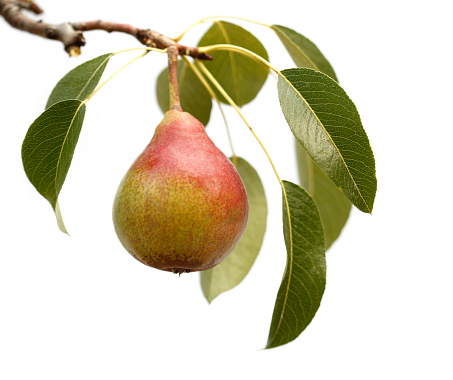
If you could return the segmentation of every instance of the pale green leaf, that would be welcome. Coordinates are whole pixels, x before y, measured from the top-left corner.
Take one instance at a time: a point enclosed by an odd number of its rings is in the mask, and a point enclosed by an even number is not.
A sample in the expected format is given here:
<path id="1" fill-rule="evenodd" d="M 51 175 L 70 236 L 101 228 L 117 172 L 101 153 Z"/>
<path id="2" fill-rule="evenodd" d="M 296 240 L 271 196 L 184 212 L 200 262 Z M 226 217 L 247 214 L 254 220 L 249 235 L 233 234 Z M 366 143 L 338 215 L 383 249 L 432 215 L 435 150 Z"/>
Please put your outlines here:
<path id="1" fill-rule="evenodd" d="M 266 229 L 267 211 L 267 204 L 263 186 L 257 173 L 250 164 L 240 157 L 232 160 L 244 183 L 247 193 L 249 204 L 249 216 L 246 229 L 238 245 L 235 249 L 222 263 L 207 271 L 200 272 L 201 285 L 204 294 L 209 303 L 220 294 L 233 288 L 239 284 L 243 280 L 250 270 L 260 250 Z"/>
<path id="2" fill-rule="evenodd" d="M 272 25 L 271 27 L 280 39 L 295 63 L 299 67 L 305 67 L 314 69 L 325 73 L 338 82 L 335 72 L 329 62 L 314 43 L 299 33 L 289 28 L 279 25 Z"/>
<path id="3" fill-rule="evenodd" d="M 60 230 L 65 233 L 68 234 L 68 232 L 63 221 L 59 204 L 58 200 L 57 200 L 55 208 L 55 213 L 57 221 L 57 224 Z"/>
<path id="4" fill-rule="evenodd" d="M 233 100 L 239 107 L 252 101 L 256 96 L 264 84 L 268 75 L 269 71 L 267 67 L 253 59 L 231 51 L 215 51 L 210 54 L 214 57 L 214 61 L 208 61 L 204 62 L 207 68 Z M 257 38 L 241 27 L 224 21 L 217 21 L 213 25 L 206 33 L 199 42 L 198 46 L 207 46 L 221 44 L 227 44 L 239 46 L 249 50 L 268 60 L 268 56 L 264 47 Z M 215 90 L 220 101 L 227 103 L 224 97 Z"/>
<path id="5" fill-rule="evenodd" d="M 40 194 L 49 201 L 56 214 L 59 228 L 66 233 L 57 201 L 72 160 L 81 129 L 86 109 L 85 104 L 79 100 L 65 100 L 49 107 L 32 123 L 24 139 L 22 147 L 22 160 L 27 177 Z"/>
<path id="6" fill-rule="evenodd" d="M 64 100 L 74 99 L 79 100 L 85 100 L 95 89 L 104 71 L 106 66 L 110 59 L 115 54 L 109 53 L 86 62 L 78 66 L 65 75 L 57 84 L 49 97 L 46 107 L 47 108 L 54 104 Z"/>
<path id="7" fill-rule="evenodd" d="M 371 213 L 373 206 L 377 185 L 374 156 L 367 136 L 361 122 L 360 117 L 354 104 L 337 82 L 321 72 L 306 68 L 296 68 L 281 71 L 278 80 L 278 92 L 281 107 L 287 122 L 298 142 L 302 145 L 313 160 L 355 206 L 362 211 Z"/>
<path id="8" fill-rule="evenodd" d="M 212 98 L 207 90 L 188 64 L 181 60 L 178 60 L 177 73 L 180 101 L 183 111 L 188 112 L 197 119 L 205 126 L 208 124 L 210 117 L 212 106 Z M 156 93 L 159 106 L 164 113 L 169 110 L 169 86 L 168 67 L 162 71 L 157 80 L 156 85 Z"/>
<path id="9" fill-rule="evenodd" d="M 297 185 L 283 180 L 284 187 L 283 196 L 283 227 L 287 256 L 287 262 L 282 282 L 279 288 L 272 318 L 268 340 L 266 348 L 271 348 L 283 345 L 297 338 L 304 329 L 308 326 L 318 309 L 325 289 L 326 279 L 326 268 L 324 235 L 319 214 L 315 204 L 309 195 Z"/>
<path id="10" fill-rule="evenodd" d="M 314 200 L 318 209 L 322 223 L 325 237 L 326 251 L 338 237 L 346 222 L 350 214 L 351 204 L 347 198 L 342 194 L 334 184 L 319 168 L 307 154 L 302 146 L 297 143 L 296 148 L 298 162 L 299 176 L 302 186 Z"/>

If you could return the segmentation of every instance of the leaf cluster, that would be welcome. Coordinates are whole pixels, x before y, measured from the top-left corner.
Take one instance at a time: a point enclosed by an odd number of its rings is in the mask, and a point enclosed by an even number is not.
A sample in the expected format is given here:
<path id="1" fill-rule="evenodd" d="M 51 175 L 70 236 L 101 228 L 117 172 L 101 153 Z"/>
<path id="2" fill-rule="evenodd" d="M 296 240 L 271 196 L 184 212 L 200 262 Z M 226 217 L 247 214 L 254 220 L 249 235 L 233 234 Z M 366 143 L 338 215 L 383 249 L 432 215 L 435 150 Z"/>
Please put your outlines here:
<path id="1" fill-rule="evenodd" d="M 301 186 L 281 179 L 269 156 L 282 190 L 282 207 L 283 231 L 287 254 L 287 263 L 277 295 L 266 348 L 276 347 L 294 340 L 309 324 L 319 308 L 326 284 L 326 267 L 325 252 L 338 237 L 349 216 L 351 205 L 366 213 L 371 213 L 377 186 L 373 153 L 355 105 L 338 83 L 336 75 L 331 65 L 314 43 L 294 30 L 280 25 L 268 25 L 286 48 L 296 67 L 280 71 L 270 66 L 268 54 L 262 43 L 248 31 L 237 25 L 223 21 L 216 20 L 199 42 L 198 48 L 214 56 L 214 60 L 203 64 L 199 61 L 179 60 L 177 69 L 181 106 L 205 125 L 209 123 L 213 99 L 218 105 L 229 104 L 237 109 L 255 99 L 272 70 L 277 74 L 277 91 L 282 112 L 295 138 Z M 66 232 L 59 208 L 58 197 L 69 169 L 83 122 L 87 102 L 97 90 L 100 79 L 108 62 L 117 53 L 109 53 L 78 66 L 58 82 L 50 96 L 45 110 L 31 125 L 22 145 L 22 157 L 25 171 L 30 181 L 42 196 L 48 200 L 55 212 L 60 229 Z M 201 273 L 201 286 L 208 302 L 239 284 L 249 272 L 260 251 L 266 229 L 267 203 L 265 192 L 258 174 L 244 158 L 233 155 L 231 159 L 243 179 L 248 194 L 250 213 L 247 228 L 237 248 L 225 261 L 212 269 Z M 164 69 L 157 78 L 156 96 L 163 113 L 169 108 L 168 69 Z"/>

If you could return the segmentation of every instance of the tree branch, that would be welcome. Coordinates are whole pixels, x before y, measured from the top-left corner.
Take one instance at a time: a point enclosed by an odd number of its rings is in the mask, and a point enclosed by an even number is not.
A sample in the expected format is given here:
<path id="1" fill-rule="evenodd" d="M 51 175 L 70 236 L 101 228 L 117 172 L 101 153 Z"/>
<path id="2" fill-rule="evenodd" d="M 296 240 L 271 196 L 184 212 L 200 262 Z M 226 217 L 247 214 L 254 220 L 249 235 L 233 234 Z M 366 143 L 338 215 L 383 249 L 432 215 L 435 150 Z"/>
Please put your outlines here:
<path id="1" fill-rule="evenodd" d="M 57 25 L 48 24 L 40 20 L 34 20 L 24 15 L 21 10 L 29 10 L 38 15 L 44 11 L 31 0 L 0 0 L 0 13 L 11 26 L 17 29 L 49 39 L 61 41 L 64 45 L 65 50 L 72 56 L 76 56 L 80 54 L 80 48 L 86 44 L 83 31 L 102 30 L 109 32 L 120 32 L 132 35 L 141 43 L 146 46 L 164 49 L 174 45 L 176 46 L 180 55 L 186 55 L 203 60 L 212 60 L 211 55 L 204 53 L 199 53 L 198 48 L 194 47 L 188 47 L 177 43 L 171 38 L 149 29 L 141 29 L 130 25 L 103 21 L 99 20 L 95 21 L 68 23 L 68 22 Z"/>
<path id="2" fill-rule="evenodd" d="M 31 0 L 16 0 L 17 6 L 18 4 L 21 8 L 29 10 L 36 14 L 40 14 L 43 13 L 43 10 L 36 4 Z"/>
<path id="3" fill-rule="evenodd" d="M 56 25 L 51 25 L 40 21 L 36 21 L 23 15 L 22 9 L 28 9 L 37 14 L 42 13 L 41 9 L 32 3 L 28 5 L 29 2 L 22 0 L 0 0 L 0 13 L 11 26 L 20 30 L 40 36 L 45 38 L 62 41 L 68 54 L 77 55 L 77 48 L 80 52 L 80 47 L 84 45 L 85 41 L 82 33 L 74 31 L 72 27 L 67 23 Z"/>

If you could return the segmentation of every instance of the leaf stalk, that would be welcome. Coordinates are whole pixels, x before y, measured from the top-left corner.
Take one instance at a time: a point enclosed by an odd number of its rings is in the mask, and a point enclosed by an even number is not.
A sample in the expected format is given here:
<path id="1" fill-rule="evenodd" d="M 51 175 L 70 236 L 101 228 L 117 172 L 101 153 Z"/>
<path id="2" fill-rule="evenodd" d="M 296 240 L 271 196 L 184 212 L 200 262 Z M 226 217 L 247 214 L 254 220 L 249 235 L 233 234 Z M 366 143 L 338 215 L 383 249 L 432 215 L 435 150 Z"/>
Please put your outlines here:
<path id="1" fill-rule="evenodd" d="M 203 72 L 234 109 L 236 110 L 258 142 L 266 155 L 280 184 L 287 211 L 289 235 L 289 257 L 285 269 L 285 275 L 288 271 L 290 278 L 293 270 L 293 258 L 294 254 L 293 249 L 293 235 L 291 219 L 291 215 L 288 198 L 285 186 L 266 148 L 243 115 L 239 108 L 224 89 L 217 81 L 202 62 L 196 59 L 196 62 Z M 284 305 L 287 301 L 287 296 L 285 296 Z M 280 329 L 281 319 L 277 328 Z M 289 290 L 289 281 L 287 286 Z M 286 293 L 287 295 L 288 289 Z"/>
<path id="2" fill-rule="evenodd" d="M 266 60 L 257 54 L 249 50 L 239 46 L 227 44 L 218 44 L 216 45 L 205 46 L 199 48 L 199 53 L 206 53 L 218 50 L 225 51 L 231 51 L 242 54 L 261 63 L 265 66 L 273 71 L 277 74 L 281 72 L 274 67 Z"/>
<path id="3" fill-rule="evenodd" d="M 210 22 L 214 22 L 218 21 L 223 18 L 234 19 L 244 21 L 271 28 L 271 26 L 267 24 L 245 18 L 233 16 L 228 16 L 224 15 L 226 16 L 210 16 L 199 20 L 192 24 L 183 31 L 180 35 L 173 39 L 173 40 L 177 42 L 182 39 L 187 32 L 191 29 L 203 23 Z"/>
<path id="4" fill-rule="evenodd" d="M 229 142 L 230 148 L 232 152 L 233 160 L 236 161 L 237 159 L 235 152 L 231 135 L 227 120 L 220 101 L 215 93 L 198 68 L 185 56 L 180 56 L 192 70 L 212 97 L 214 98 L 218 106 L 224 121 L 226 129 Z"/>
<path id="5" fill-rule="evenodd" d="M 237 112 L 249 129 L 250 131 L 258 142 L 266 155 L 280 184 L 284 193 L 285 191 L 284 186 L 280 176 L 276 168 L 274 163 L 271 158 L 270 155 L 264 145 L 255 132 L 242 113 L 239 108 L 233 100 L 218 82 L 201 61 L 196 60 L 196 64 L 200 67 L 201 70 L 217 89 L 228 102 Z"/>
<path id="6" fill-rule="evenodd" d="M 85 104 L 105 85 L 119 73 L 128 66 L 140 58 L 144 57 L 146 55 L 151 51 L 157 51 L 162 53 L 166 53 L 167 49 L 163 50 L 154 48 L 135 48 L 131 49 L 128 49 L 115 52 L 113 55 L 134 50 L 145 50 L 145 52 L 144 52 L 130 61 L 124 65 L 114 73 L 100 85 L 82 102 Z"/>

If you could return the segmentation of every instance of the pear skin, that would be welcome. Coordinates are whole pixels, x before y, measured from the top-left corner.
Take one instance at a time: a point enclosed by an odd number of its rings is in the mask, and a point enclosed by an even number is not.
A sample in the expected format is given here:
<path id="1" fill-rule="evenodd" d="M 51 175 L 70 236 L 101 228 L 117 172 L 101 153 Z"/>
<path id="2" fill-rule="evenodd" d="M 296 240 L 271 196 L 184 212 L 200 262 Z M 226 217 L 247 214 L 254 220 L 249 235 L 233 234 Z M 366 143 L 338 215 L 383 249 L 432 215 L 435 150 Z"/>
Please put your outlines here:
<path id="1" fill-rule="evenodd" d="M 113 220 L 116 233 L 123 246 L 131 255 L 144 264 L 162 270 L 177 273 L 207 270 L 222 262 L 236 247 L 246 227 L 248 216 L 248 200 L 244 185 L 237 171 L 231 162 L 214 144 L 199 121 L 188 113 L 170 109 L 156 129 L 152 140 L 126 173 L 118 188 L 113 207 Z"/>

